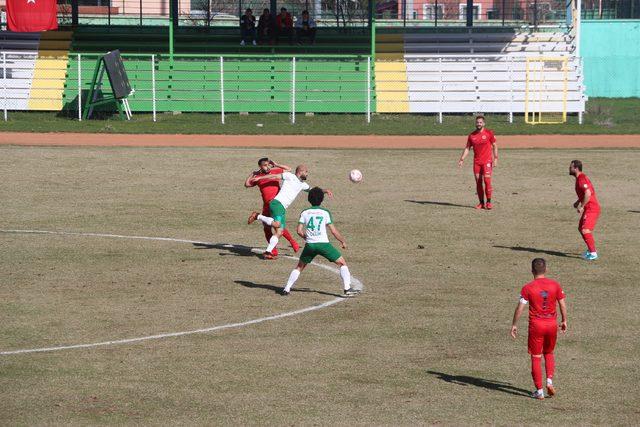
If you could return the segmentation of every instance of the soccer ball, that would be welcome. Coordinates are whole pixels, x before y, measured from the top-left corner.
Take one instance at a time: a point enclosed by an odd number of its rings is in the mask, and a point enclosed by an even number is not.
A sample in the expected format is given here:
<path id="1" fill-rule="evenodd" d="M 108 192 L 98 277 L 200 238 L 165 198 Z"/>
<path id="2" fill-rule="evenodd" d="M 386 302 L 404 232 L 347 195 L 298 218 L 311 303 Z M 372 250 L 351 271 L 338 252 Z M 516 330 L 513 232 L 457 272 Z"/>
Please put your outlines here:
<path id="1" fill-rule="evenodd" d="M 349 179 L 354 183 L 358 183 L 362 181 L 363 177 L 363 176 L 360 170 L 354 169 L 355 170 L 351 170 L 349 174 Z"/>

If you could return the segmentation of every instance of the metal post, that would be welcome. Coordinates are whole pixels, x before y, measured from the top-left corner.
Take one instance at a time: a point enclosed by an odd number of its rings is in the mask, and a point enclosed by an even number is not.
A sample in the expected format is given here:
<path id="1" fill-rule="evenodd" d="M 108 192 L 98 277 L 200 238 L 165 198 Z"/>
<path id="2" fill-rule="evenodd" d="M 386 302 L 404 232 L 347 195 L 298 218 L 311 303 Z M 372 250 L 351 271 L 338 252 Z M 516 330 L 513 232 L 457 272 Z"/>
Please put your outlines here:
<path id="1" fill-rule="evenodd" d="M 468 27 L 472 27 L 473 25 L 473 0 L 467 0 L 466 3 L 466 9 L 467 7 L 466 14 L 466 26 Z"/>
<path id="2" fill-rule="evenodd" d="M 509 119 L 509 123 L 513 123 L 513 102 L 514 98 L 513 93 L 514 95 L 513 88 L 514 83 L 513 80 L 513 58 L 509 56 L 509 68 L 510 90 L 510 108 Z"/>
<path id="3" fill-rule="evenodd" d="M 222 124 L 225 124 L 225 118 L 224 97 L 224 60 L 222 56 L 220 56 L 220 88 L 221 110 L 221 118 Z"/>
<path id="4" fill-rule="evenodd" d="M 78 117 L 79 121 L 82 121 L 82 89 L 81 84 L 82 80 L 81 75 L 82 70 L 81 63 L 81 54 L 78 54 L 77 57 L 78 66 L 77 68 L 78 78 L 77 76 L 78 92 Z"/>
<path id="5" fill-rule="evenodd" d="M 111 1 L 109 1 L 108 8 L 108 26 L 111 26 Z M 123 12 L 124 14 L 124 11 Z"/>
<path id="6" fill-rule="evenodd" d="M 435 27 L 437 27 L 438 23 L 438 0 L 435 0 L 435 13 L 434 17 L 435 21 Z"/>
<path id="7" fill-rule="evenodd" d="M 72 25 L 74 28 L 78 26 L 79 22 L 79 11 L 78 0 L 71 0 L 71 9 L 72 21 Z"/>
<path id="8" fill-rule="evenodd" d="M 296 111 L 296 59 L 294 56 L 292 59 L 292 83 L 291 106 L 291 123 L 295 125 Z"/>
<path id="9" fill-rule="evenodd" d="M 8 121 L 7 104 L 7 98 L 8 100 L 7 93 L 6 72 L 6 66 L 7 68 L 6 59 L 6 52 L 2 52 L 3 62 L 3 86 L 4 108 L 4 121 Z"/>
<path id="10" fill-rule="evenodd" d="M 151 67 L 152 89 L 152 104 L 153 118 L 153 122 L 156 122 L 156 89 L 155 68 L 155 56 L 153 53 L 151 56 Z"/>
<path id="11" fill-rule="evenodd" d="M 538 8 L 538 4 L 537 0 L 534 0 L 533 22 L 533 26 L 537 31 L 537 24 L 538 14 L 537 16 Z"/>
<path id="12" fill-rule="evenodd" d="M 367 77 L 366 92 L 367 105 L 366 107 L 367 123 L 371 123 L 371 58 L 369 55 L 367 58 L 367 70 L 366 79 Z"/>
<path id="13" fill-rule="evenodd" d="M 505 21 L 506 5 L 506 0 L 502 0 L 502 14 L 501 12 L 502 18 L 502 27 L 506 26 L 505 25 Z"/>
<path id="14" fill-rule="evenodd" d="M 440 89 L 440 93 L 439 114 L 439 123 L 442 124 L 443 122 L 443 113 L 444 89 L 443 79 L 442 68 L 442 57 L 438 58 L 439 65 L 439 69 Z"/>
<path id="15" fill-rule="evenodd" d="M 142 26 L 143 24 L 143 19 L 142 15 L 143 7 L 143 1 L 141 0 L 139 2 L 139 25 Z"/>
<path id="16" fill-rule="evenodd" d="M 406 27 L 406 22 L 407 4 L 407 0 L 402 0 L 402 4 L 403 12 L 402 10 L 403 16 L 403 27 Z"/>

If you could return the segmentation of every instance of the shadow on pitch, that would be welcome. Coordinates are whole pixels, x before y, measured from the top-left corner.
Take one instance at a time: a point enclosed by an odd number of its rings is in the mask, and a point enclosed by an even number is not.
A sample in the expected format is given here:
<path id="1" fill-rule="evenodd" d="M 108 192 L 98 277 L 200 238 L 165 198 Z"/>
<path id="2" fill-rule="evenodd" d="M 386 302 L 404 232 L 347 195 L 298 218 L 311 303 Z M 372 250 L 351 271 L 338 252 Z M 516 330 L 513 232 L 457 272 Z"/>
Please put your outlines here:
<path id="1" fill-rule="evenodd" d="M 538 254 L 544 254 L 548 255 L 561 257 L 576 258 L 580 259 L 580 256 L 578 254 L 568 253 L 557 251 L 540 249 L 528 247 L 516 246 L 507 246 L 495 245 L 492 247 L 496 248 L 509 249 L 514 251 L 527 252 Z"/>
<path id="2" fill-rule="evenodd" d="M 278 286 L 267 284 L 256 283 L 248 281 L 240 280 L 235 280 L 234 282 L 248 288 L 253 288 L 269 290 L 279 294 L 282 290 L 282 286 Z M 330 296 L 337 297 L 341 297 L 342 295 L 336 293 L 332 293 L 328 292 L 315 290 L 307 288 L 293 288 L 291 292 L 317 293 L 317 294 Z"/>
<path id="3" fill-rule="evenodd" d="M 234 256 L 253 257 L 261 258 L 261 255 L 253 252 L 251 247 L 240 245 L 219 244 L 205 243 L 193 243 L 193 246 L 197 249 L 214 249 L 222 251 L 219 255 L 222 256 L 228 256 L 230 255 Z"/>
<path id="4" fill-rule="evenodd" d="M 628 210 L 628 212 L 633 213 L 640 213 L 640 210 Z"/>
<path id="5" fill-rule="evenodd" d="M 475 207 L 474 206 L 457 204 L 452 203 L 448 202 L 430 201 L 408 200 L 403 200 L 406 202 L 414 203 L 418 204 L 427 205 L 432 205 L 441 206 L 452 207 L 469 208 L 474 209 Z"/>
<path id="6" fill-rule="evenodd" d="M 509 383 L 462 375 L 452 375 L 444 373 L 432 371 L 426 371 L 430 374 L 433 375 L 446 382 L 464 386 L 470 385 L 494 391 L 498 391 L 509 394 L 520 396 L 530 397 L 530 392 L 527 390 L 513 386 Z"/>

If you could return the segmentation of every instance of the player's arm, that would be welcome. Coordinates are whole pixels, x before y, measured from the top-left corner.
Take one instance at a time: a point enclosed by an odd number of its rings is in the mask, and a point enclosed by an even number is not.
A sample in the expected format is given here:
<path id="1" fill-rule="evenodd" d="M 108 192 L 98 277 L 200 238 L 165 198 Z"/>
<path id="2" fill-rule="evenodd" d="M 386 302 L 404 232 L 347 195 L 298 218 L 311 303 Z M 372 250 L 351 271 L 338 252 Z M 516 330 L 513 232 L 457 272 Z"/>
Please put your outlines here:
<path id="1" fill-rule="evenodd" d="M 280 164 L 272 160 L 270 162 L 272 167 L 284 169 L 282 170 L 289 172 L 291 171 L 291 167 L 283 164 Z"/>
<path id="2" fill-rule="evenodd" d="M 323 193 L 327 195 L 328 197 L 333 199 L 334 195 L 332 191 L 329 189 L 323 189 Z"/>
<path id="3" fill-rule="evenodd" d="M 278 180 L 282 179 L 282 174 L 269 174 L 267 175 L 259 176 L 254 178 L 253 181 L 255 183 L 259 182 L 257 181 L 268 180 L 273 180 L 278 179 Z"/>
<path id="4" fill-rule="evenodd" d="M 299 236 L 303 239 L 307 238 L 306 237 L 304 233 L 304 225 L 303 223 L 299 223 L 297 226 L 296 231 L 298 235 Z"/>
<path id="5" fill-rule="evenodd" d="M 589 201 L 591 197 L 591 191 L 587 188 L 584 193 L 584 197 L 583 197 L 582 201 L 578 200 L 576 208 L 579 213 L 581 213 L 584 207 Z"/>
<path id="6" fill-rule="evenodd" d="M 521 300 L 519 301 L 514 313 L 512 323 L 510 334 L 514 339 L 517 338 L 517 323 L 523 312 L 527 303 L 521 298 Z"/>
<path id="7" fill-rule="evenodd" d="M 245 188 L 249 188 L 254 186 L 256 185 L 255 180 L 256 172 L 252 172 L 246 180 L 244 184 Z"/>
<path id="8" fill-rule="evenodd" d="M 468 138 L 467 143 L 467 144 L 464 150 L 463 151 L 461 156 L 458 162 L 458 166 L 461 167 L 462 167 L 463 164 L 465 159 L 468 155 L 470 151 L 470 141 Z"/>
<path id="9" fill-rule="evenodd" d="M 567 312 L 565 300 L 564 298 L 558 301 L 559 306 L 561 315 L 561 322 L 560 329 L 564 334 L 567 330 Z"/>
<path id="10" fill-rule="evenodd" d="M 493 167 L 496 167 L 498 162 L 498 147 L 496 142 L 493 142 L 492 144 L 493 158 Z"/>
<path id="11" fill-rule="evenodd" d="M 327 227 L 335 238 L 341 243 L 341 248 L 346 249 L 347 248 L 346 241 L 344 238 L 333 224 L 331 223 L 332 224 L 327 224 Z"/>

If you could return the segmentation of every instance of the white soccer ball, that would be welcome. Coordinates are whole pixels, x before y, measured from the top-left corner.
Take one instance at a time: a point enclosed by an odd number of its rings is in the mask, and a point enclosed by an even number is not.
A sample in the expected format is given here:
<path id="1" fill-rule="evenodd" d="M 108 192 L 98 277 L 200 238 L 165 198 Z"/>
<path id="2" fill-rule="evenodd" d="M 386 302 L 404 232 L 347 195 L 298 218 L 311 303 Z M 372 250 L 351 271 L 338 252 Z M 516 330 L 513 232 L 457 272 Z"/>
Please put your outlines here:
<path id="1" fill-rule="evenodd" d="M 361 182 L 363 178 L 363 176 L 360 170 L 354 169 L 355 170 L 351 170 L 349 174 L 349 178 L 352 182 L 357 183 Z"/>

